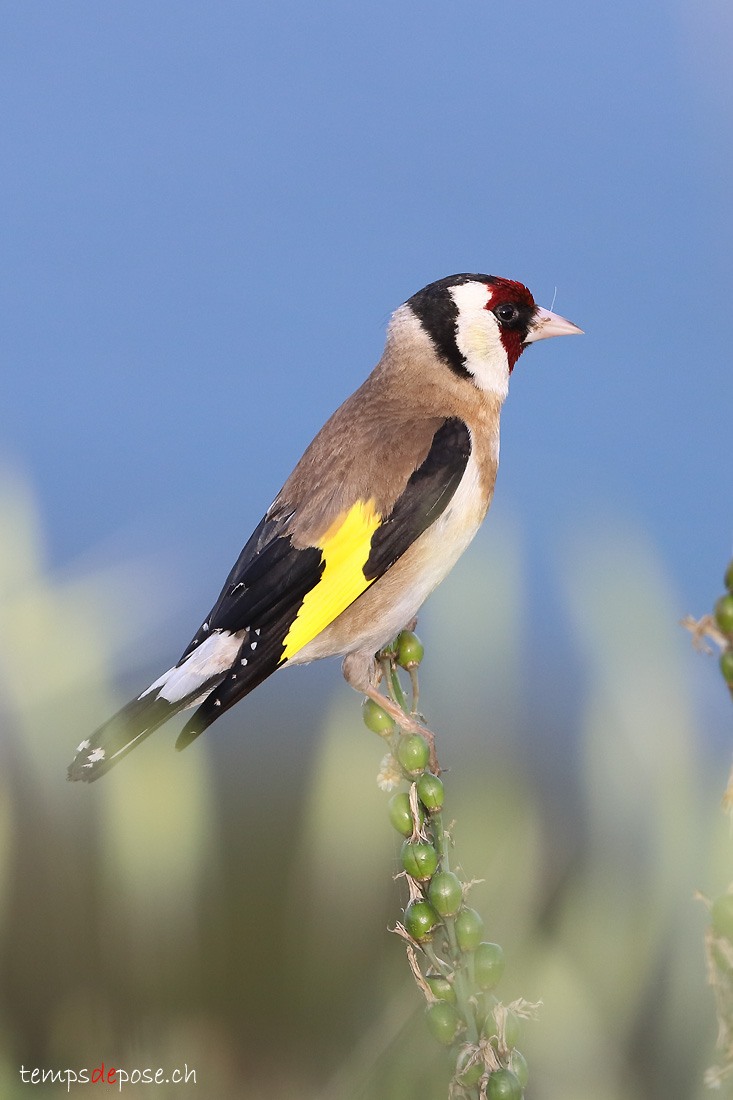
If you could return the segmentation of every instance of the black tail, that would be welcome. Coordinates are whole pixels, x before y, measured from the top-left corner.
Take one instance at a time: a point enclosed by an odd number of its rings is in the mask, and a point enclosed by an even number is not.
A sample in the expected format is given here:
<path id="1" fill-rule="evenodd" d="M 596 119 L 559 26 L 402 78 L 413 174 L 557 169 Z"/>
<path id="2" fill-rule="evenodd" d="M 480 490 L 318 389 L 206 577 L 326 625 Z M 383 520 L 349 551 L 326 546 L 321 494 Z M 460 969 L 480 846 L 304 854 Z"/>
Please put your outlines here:
<path id="1" fill-rule="evenodd" d="M 67 770 L 69 780 L 95 781 L 169 719 L 182 710 L 201 704 L 179 736 L 176 749 L 184 748 L 221 715 L 274 671 L 280 663 L 282 647 L 279 633 L 270 640 L 260 636 L 259 628 L 247 644 L 248 657 L 242 657 L 242 648 L 250 633 L 219 631 L 203 634 L 201 644 L 197 637 L 176 666 L 170 669 L 80 744 L 75 758 Z"/>
<path id="2" fill-rule="evenodd" d="M 79 745 L 75 758 L 68 768 L 68 780 L 95 781 L 183 707 L 188 701 L 172 703 L 152 695 L 132 700 Z"/>
<path id="3" fill-rule="evenodd" d="M 163 694 L 172 679 L 178 676 L 178 685 L 185 674 L 185 668 L 183 663 L 169 670 L 137 698 L 132 700 L 79 745 L 74 759 L 68 769 L 67 779 L 90 782 L 100 777 L 163 724 L 180 711 L 194 705 L 220 683 L 223 678 L 221 672 L 207 678 L 195 676 L 185 683 L 189 690 L 181 687 L 168 692 L 173 698 L 166 698 Z"/>

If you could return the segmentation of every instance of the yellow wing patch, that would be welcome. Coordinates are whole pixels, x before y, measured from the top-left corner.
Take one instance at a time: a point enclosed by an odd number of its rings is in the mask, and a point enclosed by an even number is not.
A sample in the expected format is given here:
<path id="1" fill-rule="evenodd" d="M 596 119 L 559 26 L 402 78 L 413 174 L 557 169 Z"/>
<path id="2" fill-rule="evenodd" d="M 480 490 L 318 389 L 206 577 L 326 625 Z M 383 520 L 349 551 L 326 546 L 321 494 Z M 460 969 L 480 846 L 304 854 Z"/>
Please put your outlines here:
<path id="1" fill-rule="evenodd" d="M 317 585 L 306 595 L 299 611 L 284 641 L 283 660 L 293 657 L 368 588 L 373 581 L 365 579 L 363 567 L 369 556 L 372 536 L 381 523 L 381 515 L 376 512 L 373 499 L 366 502 L 359 501 L 348 511 L 338 517 L 316 545 L 322 550 L 325 561 L 325 569 Z"/>

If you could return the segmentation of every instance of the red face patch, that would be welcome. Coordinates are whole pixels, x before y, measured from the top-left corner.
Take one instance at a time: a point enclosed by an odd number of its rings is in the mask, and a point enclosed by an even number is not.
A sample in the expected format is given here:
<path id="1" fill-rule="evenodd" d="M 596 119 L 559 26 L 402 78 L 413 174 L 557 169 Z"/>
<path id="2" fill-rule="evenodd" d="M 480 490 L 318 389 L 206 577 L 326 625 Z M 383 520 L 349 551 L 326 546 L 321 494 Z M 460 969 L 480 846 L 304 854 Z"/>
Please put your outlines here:
<path id="1" fill-rule="evenodd" d="M 485 308 L 493 313 L 499 325 L 501 341 L 507 355 L 510 374 L 525 347 L 524 343 L 536 309 L 536 304 L 532 295 L 526 286 L 518 282 L 497 277 L 492 279 L 489 288 L 489 299 Z"/>

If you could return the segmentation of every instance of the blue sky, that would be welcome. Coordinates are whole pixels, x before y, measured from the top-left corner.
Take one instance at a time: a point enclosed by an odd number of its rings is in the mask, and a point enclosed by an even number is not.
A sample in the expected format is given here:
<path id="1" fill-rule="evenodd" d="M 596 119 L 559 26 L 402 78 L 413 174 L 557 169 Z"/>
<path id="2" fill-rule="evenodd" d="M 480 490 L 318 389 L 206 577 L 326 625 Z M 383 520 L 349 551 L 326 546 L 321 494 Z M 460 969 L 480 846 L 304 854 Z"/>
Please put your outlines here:
<path id="1" fill-rule="evenodd" d="M 3 172 L 0 178 L 1 338 L 3 353 L 0 464 L 26 475 L 38 498 L 53 566 L 141 551 L 170 558 L 188 585 L 177 597 L 193 629 L 248 535 L 317 428 L 378 360 L 389 312 L 424 284 L 454 271 L 477 270 L 518 279 L 586 330 L 586 337 L 540 344 L 520 359 L 504 416 L 501 471 L 494 512 L 519 525 L 538 573 L 572 527 L 617 519 L 638 525 L 656 545 L 680 593 L 680 610 L 705 611 L 713 601 L 732 545 L 731 482 L 730 252 L 731 82 L 726 72 L 733 20 L 715 0 L 524 3 L 465 2 L 275 3 L 36 0 L 0 9 Z"/>

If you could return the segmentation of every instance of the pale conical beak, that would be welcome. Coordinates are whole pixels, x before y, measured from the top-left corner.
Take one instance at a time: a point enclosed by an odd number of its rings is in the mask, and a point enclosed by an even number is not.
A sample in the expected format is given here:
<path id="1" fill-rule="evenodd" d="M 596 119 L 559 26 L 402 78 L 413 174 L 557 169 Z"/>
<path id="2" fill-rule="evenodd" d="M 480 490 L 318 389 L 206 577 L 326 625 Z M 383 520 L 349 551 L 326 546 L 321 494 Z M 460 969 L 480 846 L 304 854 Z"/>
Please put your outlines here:
<path id="1" fill-rule="evenodd" d="M 577 334 L 583 334 L 583 330 L 578 327 L 571 322 L 541 307 L 537 307 L 532 323 L 524 342 L 526 344 L 550 337 Z"/>

